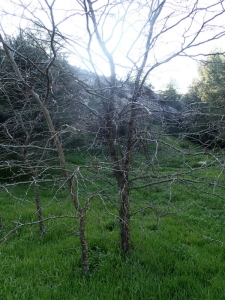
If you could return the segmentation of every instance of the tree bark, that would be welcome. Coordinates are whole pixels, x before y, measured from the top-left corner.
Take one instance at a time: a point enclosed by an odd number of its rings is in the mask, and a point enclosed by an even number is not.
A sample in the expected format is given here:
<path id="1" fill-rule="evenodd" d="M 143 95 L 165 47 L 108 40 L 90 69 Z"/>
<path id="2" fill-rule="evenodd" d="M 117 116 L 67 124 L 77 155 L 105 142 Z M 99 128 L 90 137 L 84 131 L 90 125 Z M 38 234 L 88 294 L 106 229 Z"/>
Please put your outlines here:
<path id="1" fill-rule="evenodd" d="M 3 230 L 3 226 L 2 217 L 0 214 L 0 231 Z"/>
<path id="2" fill-rule="evenodd" d="M 128 254 L 131 250 L 131 243 L 130 224 L 130 207 L 129 194 L 129 190 L 128 183 L 125 183 L 122 188 L 120 192 L 121 201 L 120 206 L 120 210 L 119 214 L 120 218 L 120 246 L 121 250 L 124 254 Z"/>
<path id="3" fill-rule="evenodd" d="M 37 215 L 39 223 L 39 231 L 40 235 L 43 235 L 45 233 L 44 220 L 43 222 L 42 208 L 40 199 L 40 195 L 38 183 L 35 181 L 34 185 L 35 199 Z"/>
<path id="4" fill-rule="evenodd" d="M 86 210 L 84 209 L 79 209 L 79 232 L 81 249 L 81 253 L 82 269 L 85 275 L 86 275 L 89 273 L 89 269 L 88 250 L 88 246 L 86 234 Z"/>

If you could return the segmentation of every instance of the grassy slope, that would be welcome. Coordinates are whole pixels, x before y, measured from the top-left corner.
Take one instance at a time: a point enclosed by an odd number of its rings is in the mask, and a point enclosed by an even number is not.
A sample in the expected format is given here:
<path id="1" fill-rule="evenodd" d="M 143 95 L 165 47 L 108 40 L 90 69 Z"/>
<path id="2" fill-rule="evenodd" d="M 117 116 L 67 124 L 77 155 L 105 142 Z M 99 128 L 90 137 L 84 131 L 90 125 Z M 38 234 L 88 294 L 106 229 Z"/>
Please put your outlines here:
<path id="1" fill-rule="evenodd" d="M 119 247 L 118 222 L 113 215 L 116 211 L 115 207 L 108 203 L 111 214 L 107 214 L 99 198 L 93 199 L 88 214 L 88 235 L 91 271 L 89 276 L 85 278 L 82 274 L 80 264 L 79 239 L 76 233 L 76 219 L 51 220 L 46 222 L 47 234 L 39 238 L 37 226 L 20 228 L 7 242 L 1 244 L 0 257 L 1 266 L 0 271 L 0 299 L 85 299 L 174 299 L 209 299 L 225 299 L 225 246 L 221 243 L 204 238 L 201 234 L 212 237 L 216 240 L 225 241 L 223 201 L 217 197 L 203 194 L 191 185 L 184 185 L 181 181 L 171 186 L 165 185 L 153 186 L 147 189 L 132 192 L 132 207 L 143 202 L 143 207 L 150 202 L 158 205 L 158 210 L 163 209 L 170 199 L 171 212 L 186 206 L 185 210 L 178 214 L 170 214 L 160 219 L 160 224 L 156 227 L 155 214 L 150 211 L 145 211 L 132 215 L 132 229 L 133 251 L 129 258 L 124 259 L 120 254 Z M 15 199 L 10 198 L 1 191 L 1 213 L 5 227 L 4 235 L 10 227 L 10 221 L 18 220 L 24 222 L 36 219 L 35 212 L 35 206 L 32 202 L 32 189 L 25 198 Z M 76 215 L 71 204 L 64 191 L 57 194 L 53 202 L 50 188 L 46 187 L 42 192 L 41 196 L 43 203 L 45 216 L 65 214 L 71 216 Z M 171 161 L 163 153 L 161 158 L 165 160 L 163 166 L 160 170 L 161 174 L 168 172 L 175 173 L 180 162 L 175 156 Z M 71 163 L 82 164 L 82 157 L 70 155 L 69 159 Z M 24 193 L 25 185 L 14 189 L 14 194 L 18 197 Z M 211 168 L 207 172 L 212 177 L 220 171 L 215 168 Z M 199 170 L 199 177 L 205 176 L 205 171 Z M 193 158 L 190 163 L 195 164 L 199 158 Z M 218 194 L 223 192 L 217 189 Z"/>

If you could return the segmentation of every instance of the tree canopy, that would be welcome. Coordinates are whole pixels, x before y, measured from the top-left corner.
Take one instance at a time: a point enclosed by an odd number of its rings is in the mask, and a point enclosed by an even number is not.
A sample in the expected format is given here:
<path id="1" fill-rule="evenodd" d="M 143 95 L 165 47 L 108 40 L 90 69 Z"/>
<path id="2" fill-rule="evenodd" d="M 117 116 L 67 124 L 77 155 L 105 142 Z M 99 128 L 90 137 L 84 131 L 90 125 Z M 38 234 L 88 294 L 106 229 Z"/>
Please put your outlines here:
<path id="1" fill-rule="evenodd" d="M 194 81 L 191 90 L 195 89 L 198 97 L 204 102 L 210 102 L 211 104 L 215 103 L 220 104 L 224 104 L 225 96 L 225 57 L 223 54 L 219 54 L 215 52 L 210 54 L 206 60 L 201 61 L 199 65 L 198 71 L 199 75 L 199 79 Z"/>
<path id="2" fill-rule="evenodd" d="M 215 51 L 208 54 L 207 59 L 200 61 L 198 69 L 199 79 L 194 79 L 192 84 L 189 89 L 188 93 L 183 97 L 186 113 L 190 117 L 187 123 L 187 129 L 191 137 L 196 141 L 207 147 L 216 147 L 220 146 L 224 147 L 224 123 L 223 118 L 225 106 L 225 58 L 223 54 L 219 53 L 219 51 Z"/>

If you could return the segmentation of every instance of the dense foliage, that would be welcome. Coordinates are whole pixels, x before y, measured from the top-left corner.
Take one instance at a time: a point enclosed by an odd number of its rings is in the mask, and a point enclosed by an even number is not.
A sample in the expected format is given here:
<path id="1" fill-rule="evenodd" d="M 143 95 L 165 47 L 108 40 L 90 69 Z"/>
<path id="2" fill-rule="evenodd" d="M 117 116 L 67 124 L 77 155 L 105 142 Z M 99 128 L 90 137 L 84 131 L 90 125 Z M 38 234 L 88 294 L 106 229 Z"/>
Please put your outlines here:
<path id="1" fill-rule="evenodd" d="M 188 137 L 206 147 L 225 147 L 225 137 L 224 133 L 225 125 L 223 116 L 225 112 L 225 59 L 222 54 L 215 53 L 211 53 L 206 60 L 201 61 L 199 65 L 199 79 L 195 79 L 189 89 L 188 93 L 182 97 L 184 107 L 183 122 L 185 131 Z"/>
<path id="2" fill-rule="evenodd" d="M 221 54 L 213 53 L 204 61 L 200 62 L 199 67 L 199 80 L 195 80 L 191 89 L 195 89 L 197 95 L 201 100 L 203 102 L 207 102 L 211 103 L 212 107 L 215 105 L 221 105 L 221 107 L 224 107 L 225 97 L 225 56 Z"/>

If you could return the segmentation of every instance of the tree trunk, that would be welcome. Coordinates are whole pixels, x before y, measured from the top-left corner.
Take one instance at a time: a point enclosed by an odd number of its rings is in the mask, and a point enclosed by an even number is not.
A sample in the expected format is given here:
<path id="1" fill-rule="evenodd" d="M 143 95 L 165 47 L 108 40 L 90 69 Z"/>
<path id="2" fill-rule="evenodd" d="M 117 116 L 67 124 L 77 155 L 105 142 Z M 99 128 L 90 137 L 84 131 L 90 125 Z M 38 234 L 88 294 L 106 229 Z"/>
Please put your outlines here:
<path id="1" fill-rule="evenodd" d="M 80 238 L 81 252 L 81 256 L 82 268 L 85 275 L 86 275 L 89 273 L 89 269 L 88 252 L 88 246 L 86 234 L 86 210 L 84 209 L 79 209 L 78 213 L 79 215 L 79 232 Z"/>
<path id="2" fill-rule="evenodd" d="M 129 190 L 128 183 L 124 183 L 122 188 L 120 192 L 121 201 L 120 208 L 120 246 L 121 250 L 124 254 L 128 254 L 131 250 L 131 243 L 130 224 L 130 209 L 129 194 Z"/>
<path id="3" fill-rule="evenodd" d="M 45 232 L 44 223 L 43 219 L 41 203 L 40 198 L 39 187 L 37 182 L 34 183 L 35 199 L 36 207 L 38 220 L 39 222 L 39 231 L 40 235 L 43 235 Z"/>
<path id="4" fill-rule="evenodd" d="M 3 226 L 2 217 L 0 214 L 0 231 L 3 230 Z"/>

